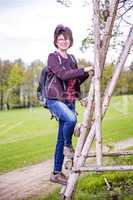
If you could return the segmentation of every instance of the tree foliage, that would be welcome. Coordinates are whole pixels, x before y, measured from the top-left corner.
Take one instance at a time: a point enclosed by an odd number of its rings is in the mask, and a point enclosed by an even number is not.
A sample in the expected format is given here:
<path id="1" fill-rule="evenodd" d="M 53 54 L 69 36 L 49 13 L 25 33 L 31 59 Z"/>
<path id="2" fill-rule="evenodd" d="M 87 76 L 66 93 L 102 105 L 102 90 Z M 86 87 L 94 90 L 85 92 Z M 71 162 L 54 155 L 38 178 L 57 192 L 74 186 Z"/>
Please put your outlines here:
<path id="1" fill-rule="evenodd" d="M 12 62 L 8 60 L 0 60 L 0 108 L 1 110 L 5 108 L 9 109 L 12 108 L 28 107 L 40 105 L 36 97 L 36 89 L 38 85 L 39 76 L 42 69 L 45 65 L 40 60 L 36 60 L 32 62 L 29 66 L 25 66 L 23 62 L 19 60 Z M 116 87 L 115 92 L 116 95 L 123 94 L 133 94 L 133 65 L 131 62 L 131 64 L 128 71 L 123 71 Z M 102 90 L 103 92 L 105 88 L 112 75 L 113 68 L 113 64 L 106 64 L 105 71 L 104 69 L 102 80 Z M 81 86 L 82 97 L 85 97 L 87 95 L 89 86 L 90 85 L 90 81 L 88 78 Z M 86 67 L 92 63 L 88 62 L 84 59 L 79 59 L 78 62 L 78 66 L 81 67 Z"/>
<path id="2" fill-rule="evenodd" d="M 34 106 L 38 104 L 38 102 L 36 96 L 36 88 L 38 84 L 39 75 L 41 70 L 44 65 L 41 61 L 37 60 L 33 62 L 28 66 L 25 66 L 21 59 L 19 59 L 11 63 L 9 60 L 0 60 L 0 109 L 2 110 L 6 108 L 6 109 L 15 108 Z"/>
<path id="3" fill-rule="evenodd" d="M 13 107 L 28 107 L 38 105 L 38 102 L 36 96 L 36 89 L 38 85 L 38 81 L 40 72 L 44 65 L 40 60 L 36 60 L 32 62 L 29 66 L 25 66 L 25 65 L 21 59 L 18 59 L 13 62 L 6 60 L 0 60 L 0 108 L 1 110 L 5 108 L 9 109 Z M 120 26 L 121 22 L 127 23 L 130 26 L 132 23 L 130 19 L 130 14 L 132 10 L 133 6 L 133 2 L 129 0 L 120 0 L 119 5 L 116 23 L 113 33 L 115 43 L 114 44 L 118 43 L 117 36 L 121 34 Z M 115 94 L 129 94 L 133 93 L 133 61 L 128 71 L 123 71 L 121 75 L 120 79 L 115 90 Z M 107 20 L 109 16 L 109 12 L 110 0 L 101 0 L 100 9 L 100 27 L 101 37 L 104 32 L 105 25 Z M 103 74 L 102 81 L 102 91 L 104 91 L 106 85 L 111 76 L 113 68 L 113 64 L 106 64 L 105 70 Z M 85 50 L 90 47 L 88 46 L 93 43 L 93 37 L 92 28 L 88 26 L 88 33 L 87 37 L 83 39 L 82 44 L 82 50 Z M 88 79 L 81 87 L 82 92 L 82 96 L 85 96 L 87 94 L 90 83 Z M 89 65 L 90 63 L 83 59 L 78 60 L 78 65 L 84 67 Z M 72 5 L 71 4 L 71 0 L 56 0 L 63 5 L 68 6 Z M 119 44 L 122 45 L 121 41 Z"/>

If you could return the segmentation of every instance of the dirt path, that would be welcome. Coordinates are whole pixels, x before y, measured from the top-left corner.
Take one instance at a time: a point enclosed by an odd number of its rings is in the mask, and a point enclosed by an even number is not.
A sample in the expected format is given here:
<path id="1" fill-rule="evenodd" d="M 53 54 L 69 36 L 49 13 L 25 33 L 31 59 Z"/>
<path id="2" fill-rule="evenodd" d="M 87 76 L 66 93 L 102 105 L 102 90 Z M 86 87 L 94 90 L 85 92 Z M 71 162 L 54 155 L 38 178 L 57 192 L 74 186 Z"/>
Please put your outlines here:
<path id="1" fill-rule="evenodd" d="M 11 200 L 24 199 L 32 196 L 36 197 L 42 195 L 47 195 L 48 193 L 53 191 L 57 186 L 56 184 L 53 184 L 49 182 L 49 177 L 51 172 L 52 162 L 53 161 L 50 160 L 34 165 L 19 169 L 13 171 L 2 175 L 0 175 L 0 200 Z"/>
<path id="2" fill-rule="evenodd" d="M 114 146 L 115 151 L 117 149 L 118 150 L 127 148 L 131 146 L 133 146 L 133 138 L 129 138 L 129 139 L 122 141 L 124 140 L 117 142 Z"/>
<path id="3" fill-rule="evenodd" d="M 48 160 L 39 164 L 34 165 L 19 169 L 13 171 L 2 175 L 0 175 L 0 200 L 13 200 L 24 199 L 33 196 L 33 197 L 37 197 L 41 196 L 45 194 L 46 195 L 50 192 L 51 192 L 56 188 L 59 186 L 57 184 L 53 184 L 49 182 L 49 178 L 52 168 L 52 160 Z M 128 140 L 120 141 L 114 145 L 115 150 L 116 149 L 123 149 L 133 145 L 133 138 L 129 138 Z"/>

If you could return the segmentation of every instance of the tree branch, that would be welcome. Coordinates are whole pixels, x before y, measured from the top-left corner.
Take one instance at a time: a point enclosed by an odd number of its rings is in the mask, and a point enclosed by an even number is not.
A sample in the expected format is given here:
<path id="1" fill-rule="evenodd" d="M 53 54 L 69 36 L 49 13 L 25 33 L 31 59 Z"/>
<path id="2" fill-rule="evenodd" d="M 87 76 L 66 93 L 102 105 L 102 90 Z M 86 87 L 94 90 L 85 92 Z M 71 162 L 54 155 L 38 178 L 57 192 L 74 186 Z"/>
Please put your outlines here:
<path id="1" fill-rule="evenodd" d="M 133 5 L 131 6 L 122 14 L 118 17 L 118 19 L 122 17 L 124 16 L 122 15 L 124 15 L 130 10 L 133 8 Z"/>
<path id="2" fill-rule="evenodd" d="M 131 26 L 133 26 L 133 24 L 127 21 L 122 17 L 121 20 L 122 20 L 126 23 Z"/>

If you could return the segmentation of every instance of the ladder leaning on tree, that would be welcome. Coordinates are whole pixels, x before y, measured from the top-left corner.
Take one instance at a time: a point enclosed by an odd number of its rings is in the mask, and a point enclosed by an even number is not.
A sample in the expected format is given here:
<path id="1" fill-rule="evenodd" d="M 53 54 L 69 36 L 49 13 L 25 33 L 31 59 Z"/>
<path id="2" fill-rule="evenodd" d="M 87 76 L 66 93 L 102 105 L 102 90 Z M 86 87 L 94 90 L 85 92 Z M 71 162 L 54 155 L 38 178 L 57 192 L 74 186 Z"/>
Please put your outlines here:
<path id="1" fill-rule="evenodd" d="M 100 83 L 104 66 L 107 53 L 112 33 L 112 31 L 116 17 L 118 8 L 119 0 L 112 0 L 109 9 L 109 15 L 106 22 L 103 38 L 101 40 L 100 31 L 100 26 L 99 17 L 100 13 L 99 6 L 99 0 L 93 0 L 94 37 L 94 57 L 95 75 L 92 79 L 89 92 L 87 97 L 88 101 L 84 114 L 80 129 L 80 136 L 79 136 L 75 152 L 73 165 L 69 172 L 69 176 L 67 186 L 63 186 L 61 192 L 61 199 L 68 200 L 72 200 L 74 196 L 74 190 L 76 186 L 76 183 L 81 172 L 90 171 L 95 171 L 100 172 L 104 171 L 127 170 L 133 170 L 133 166 L 103 166 L 102 161 L 103 156 L 110 156 L 129 155 L 133 155 L 133 151 L 127 152 L 114 152 L 106 153 L 102 152 L 102 135 L 101 130 L 102 124 L 102 120 L 107 110 L 114 90 L 129 53 L 133 44 L 133 26 L 131 27 L 125 43 L 118 59 L 117 63 L 115 64 L 114 71 L 112 77 L 107 86 L 101 103 Z M 96 156 L 96 166 L 90 167 L 84 166 L 86 159 L 91 156 Z M 89 151 L 94 138 L 96 139 L 96 153 L 92 155 Z M 92 117 L 94 113 L 95 118 L 93 121 Z M 102 45 L 100 44 L 102 40 Z"/>

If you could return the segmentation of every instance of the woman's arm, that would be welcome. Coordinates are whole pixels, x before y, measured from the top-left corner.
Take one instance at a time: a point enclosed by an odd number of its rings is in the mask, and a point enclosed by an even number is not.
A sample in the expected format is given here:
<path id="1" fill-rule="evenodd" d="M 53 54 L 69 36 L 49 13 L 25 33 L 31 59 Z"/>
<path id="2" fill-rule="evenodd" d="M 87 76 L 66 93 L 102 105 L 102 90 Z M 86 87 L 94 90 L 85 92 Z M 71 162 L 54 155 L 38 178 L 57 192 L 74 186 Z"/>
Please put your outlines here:
<path id="1" fill-rule="evenodd" d="M 83 68 L 77 69 L 72 69 L 70 70 L 69 68 L 69 70 L 60 66 L 59 61 L 57 55 L 56 55 L 53 53 L 51 53 L 48 58 L 48 69 L 52 71 L 56 76 L 62 80 L 67 80 L 71 79 L 80 78 L 86 76 L 86 71 L 85 73 Z"/>
<path id="2" fill-rule="evenodd" d="M 84 72 L 85 72 L 83 76 L 77 78 L 80 84 L 82 84 L 89 76 L 89 71 L 87 66 L 85 69 L 84 67 Z M 74 56 L 72 55 L 70 56 L 74 59 L 72 59 L 74 64 L 77 69 L 78 69 L 77 61 L 76 60 Z"/>

